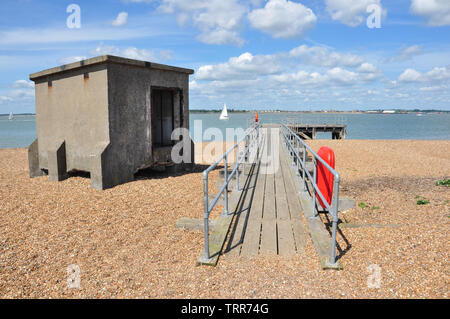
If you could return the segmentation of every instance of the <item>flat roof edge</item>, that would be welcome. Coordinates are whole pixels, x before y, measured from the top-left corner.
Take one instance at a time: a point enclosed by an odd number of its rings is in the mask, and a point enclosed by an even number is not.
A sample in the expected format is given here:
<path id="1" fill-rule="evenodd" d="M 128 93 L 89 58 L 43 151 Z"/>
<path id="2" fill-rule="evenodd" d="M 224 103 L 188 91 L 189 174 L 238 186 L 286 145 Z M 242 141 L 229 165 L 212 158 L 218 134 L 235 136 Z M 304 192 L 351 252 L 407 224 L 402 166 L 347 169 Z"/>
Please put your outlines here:
<path id="1" fill-rule="evenodd" d="M 38 72 L 30 74 L 29 78 L 32 80 L 51 75 L 67 71 L 82 68 L 91 65 L 109 62 L 131 65 L 135 66 L 176 72 L 181 73 L 189 74 L 193 74 L 194 70 L 150 62 L 144 61 L 125 58 L 116 56 L 108 55 L 103 55 L 68 64 L 63 65 Z"/>

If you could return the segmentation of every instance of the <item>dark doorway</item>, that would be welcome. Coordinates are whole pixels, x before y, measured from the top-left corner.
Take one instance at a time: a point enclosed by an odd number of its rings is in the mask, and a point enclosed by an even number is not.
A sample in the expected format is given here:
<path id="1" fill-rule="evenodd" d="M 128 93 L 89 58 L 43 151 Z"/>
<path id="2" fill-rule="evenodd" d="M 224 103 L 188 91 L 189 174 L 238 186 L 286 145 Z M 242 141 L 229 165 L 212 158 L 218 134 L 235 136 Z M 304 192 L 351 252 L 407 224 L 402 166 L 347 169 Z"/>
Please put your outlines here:
<path id="1" fill-rule="evenodd" d="M 152 91 L 152 121 L 153 143 L 153 147 L 158 147 L 173 146 L 173 142 L 171 139 L 171 135 L 174 128 L 174 93 L 172 90 L 154 89 Z"/>

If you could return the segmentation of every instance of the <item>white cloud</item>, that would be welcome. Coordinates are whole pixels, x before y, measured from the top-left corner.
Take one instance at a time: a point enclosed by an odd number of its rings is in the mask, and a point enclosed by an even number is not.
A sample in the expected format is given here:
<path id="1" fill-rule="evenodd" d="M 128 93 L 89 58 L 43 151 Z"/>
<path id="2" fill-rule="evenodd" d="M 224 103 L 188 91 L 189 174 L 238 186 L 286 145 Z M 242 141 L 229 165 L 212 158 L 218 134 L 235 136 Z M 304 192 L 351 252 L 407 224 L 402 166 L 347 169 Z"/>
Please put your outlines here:
<path id="1" fill-rule="evenodd" d="M 25 80 L 18 80 L 14 82 L 12 86 L 14 88 L 34 88 L 34 82 Z"/>
<path id="2" fill-rule="evenodd" d="M 396 57 L 388 59 L 387 62 L 402 62 L 407 61 L 411 59 L 415 56 L 423 54 L 423 51 L 420 45 L 413 45 L 402 49 L 401 49 Z"/>
<path id="3" fill-rule="evenodd" d="M 358 77 L 357 73 L 346 70 L 339 67 L 337 67 L 327 71 L 326 75 L 328 76 L 329 80 L 347 84 L 353 83 L 357 81 Z"/>
<path id="4" fill-rule="evenodd" d="M 58 63 L 63 64 L 70 64 L 72 63 L 81 61 L 87 59 L 87 57 L 85 56 L 70 56 L 58 60 Z"/>
<path id="5" fill-rule="evenodd" d="M 240 36 L 239 32 L 242 27 L 242 18 L 247 9 L 244 5 L 240 4 L 238 0 L 193 0 L 189 1 L 183 0 L 163 0 L 159 8 L 163 13 L 176 14 L 178 22 L 182 25 L 191 19 L 194 26 L 200 29 L 201 33 L 197 38 L 200 41 L 210 44 L 228 44 L 243 45 L 244 41 Z"/>
<path id="6" fill-rule="evenodd" d="M 439 91 L 448 90 L 448 87 L 446 86 L 430 86 L 426 87 L 422 87 L 421 86 L 420 91 L 425 92 L 434 92 Z"/>
<path id="7" fill-rule="evenodd" d="M 80 29 L 56 28 L 24 28 L 0 31 L 0 45 L 27 45 L 47 43 L 65 43 L 87 41 L 97 41 L 118 40 L 133 39 L 158 35 L 161 33 L 147 27 L 133 28 L 134 29 L 124 28 L 115 28 L 111 27 L 107 28 L 91 27 L 84 27 Z"/>
<path id="8" fill-rule="evenodd" d="M 293 38 L 301 36 L 309 29 L 315 26 L 317 19 L 312 10 L 299 3 L 287 0 L 269 0 L 266 4 L 264 8 L 256 9 L 249 13 L 248 16 L 251 26 L 255 28 L 271 35 L 275 38 Z"/>
<path id="9" fill-rule="evenodd" d="M 7 96 L 0 96 L 0 104 L 4 104 L 2 103 L 7 102 L 13 101 L 13 99 Z"/>
<path id="10" fill-rule="evenodd" d="M 357 70 L 361 73 L 373 73 L 377 72 L 377 68 L 373 65 L 369 63 L 364 63 L 360 65 Z"/>
<path id="11" fill-rule="evenodd" d="M 122 26 L 126 24 L 128 20 L 128 13 L 126 12 L 120 12 L 116 18 L 112 23 L 113 26 Z"/>
<path id="12" fill-rule="evenodd" d="M 359 25 L 367 19 L 368 15 L 367 10 L 368 6 L 375 4 L 381 6 L 381 0 L 325 0 L 326 4 L 326 9 L 331 16 L 333 20 L 337 20 L 347 25 L 354 27 Z M 384 15 L 386 12 L 384 9 Z"/>
<path id="13" fill-rule="evenodd" d="M 100 55 L 112 55 L 119 56 L 132 59 L 140 60 L 157 62 L 166 60 L 172 58 L 173 54 L 171 50 L 152 51 L 154 50 L 139 49 L 135 47 L 130 47 L 123 49 L 113 46 L 103 45 L 105 44 L 101 43 L 94 49 L 89 53 L 95 56 Z"/>
<path id="14" fill-rule="evenodd" d="M 359 56 L 351 54 L 342 54 L 335 52 L 330 52 L 330 50 L 324 47 L 317 47 L 319 46 L 310 47 L 306 45 L 302 45 L 295 48 L 290 51 L 289 54 L 292 57 L 299 58 L 302 63 L 328 67 L 332 67 L 340 65 L 350 67 L 355 67 L 359 65 L 364 62 L 363 58 Z"/>
<path id="15" fill-rule="evenodd" d="M 401 82 L 416 82 L 420 80 L 422 75 L 421 73 L 413 69 L 407 69 L 399 76 L 398 81 Z"/>
<path id="16" fill-rule="evenodd" d="M 278 62 L 276 56 L 270 55 L 260 55 L 254 56 L 250 53 L 246 52 L 238 57 L 233 57 L 228 60 L 228 62 L 215 65 L 209 65 L 201 66 L 196 73 L 196 79 L 201 80 L 228 80 L 240 78 L 253 78 L 259 75 L 273 74 L 281 71 L 283 68 Z"/>
<path id="17" fill-rule="evenodd" d="M 436 83 L 445 81 L 450 80 L 450 66 L 445 67 L 435 67 L 430 71 L 426 73 L 421 73 L 413 69 L 407 69 L 399 76 L 398 81 L 401 82 L 421 82 Z"/>
<path id="18" fill-rule="evenodd" d="M 450 0 L 412 0 L 411 5 L 411 9 L 412 13 L 419 15 L 424 17 L 430 25 L 435 26 L 441 26 L 450 25 Z"/>

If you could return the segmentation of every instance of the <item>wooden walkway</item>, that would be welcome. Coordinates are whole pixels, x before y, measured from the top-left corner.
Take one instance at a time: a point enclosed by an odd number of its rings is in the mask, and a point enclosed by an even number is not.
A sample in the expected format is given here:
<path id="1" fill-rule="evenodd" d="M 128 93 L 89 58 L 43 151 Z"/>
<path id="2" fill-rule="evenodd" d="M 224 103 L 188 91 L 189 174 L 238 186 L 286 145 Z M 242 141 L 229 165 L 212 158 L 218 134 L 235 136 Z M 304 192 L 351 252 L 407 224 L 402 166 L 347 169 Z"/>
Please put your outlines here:
<path id="1" fill-rule="evenodd" d="M 302 208 L 294 184 L 293 171 L 289 165 L 286 153 L 281 144 L 281 139 L 278 135 L 279 149 L 273 153 L 275 146 L 269 147 L 266 143 L 262 153 L 261 160 L 252 166 L 247 179 L 239 202 L 236 207 L 235 216 L 227 243 L 224 248 L 224 254 L 230 256 L 250 257 L 260 255 L 276 255 L 289 256 L 302 253 L 308 235 L 302 220 Z M 264 164 L 268 158 L 275 159 L 273 169 Z"/>

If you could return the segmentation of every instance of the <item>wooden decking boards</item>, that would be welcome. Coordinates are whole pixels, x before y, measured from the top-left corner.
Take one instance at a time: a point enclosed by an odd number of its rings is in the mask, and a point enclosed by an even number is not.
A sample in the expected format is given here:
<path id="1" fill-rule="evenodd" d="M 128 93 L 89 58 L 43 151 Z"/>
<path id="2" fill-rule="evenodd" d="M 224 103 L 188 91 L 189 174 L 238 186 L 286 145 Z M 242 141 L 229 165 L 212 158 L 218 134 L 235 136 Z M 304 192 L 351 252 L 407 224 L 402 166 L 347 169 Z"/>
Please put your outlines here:
<path id="1" fill-rule="evenodd" d="M 242 210 L 236 215 L 236 219 L 225 253 L 230 256 L 250 257 L 260 255 L 274 255 L 291 256 L 295 254 L 302 253 L 307 236 L 302 220 L 301 206 L 293 185 L 288 168 L 287 158 L 282 149 L 279 151 L 279 163 L 275 165 L 275 173 L 262 162 L 255 166 L 254 176 L 249 176 L 253 181 L 248 185 L 254 185 L 252 196 L 248 195 Z M 273 155 L 266 153 L 268 149 L 264 148 L 262 157 Z"/>
<path id="2" fill-rule="evenodd" d="M 310 237 L 318 253 L 323 269 L 329 268 L 327 263 L 330 252 L 331 239 L 319 218 L 311 219 L 312 209 L 305 192 L 302 190 L 301 181 L 296 177 L 287 153 L 282 144 L 280 134 L 270 134 L 262 128 L 261 134 L 267 138 L 278 139 L 262 146 L 260 157 L 256 163 L 252 164 L 245 178 L 241 175 L 241 190 L 237 192 L 234 186 L 230 186 L 230 198 L 234 199 L 230 209 L 232 215 L 219 217 L 210 236 L 210 252 L 212 256 L 211 262 L 206 263 L 199 260 L 199 264 L 216 265 L 220 254 L 224 254 L 226 258 L 231 257 L 251 258 L 260 255 L 271 255 L 292 256 L 298 254 L 303 254 L 305 245 Z M 280 160 L 271 167 L 266 165 L 268 158 L 274 158 Z M 277 146 L 275 142 L 279 143 L 278 152 L 273 152 Z M 274 125 L 268 129 L 277 129 Z M 338 265 L 338 269 L 342 267 Z"/>

